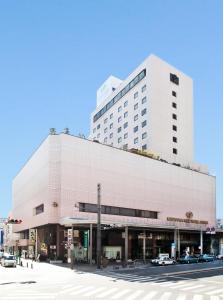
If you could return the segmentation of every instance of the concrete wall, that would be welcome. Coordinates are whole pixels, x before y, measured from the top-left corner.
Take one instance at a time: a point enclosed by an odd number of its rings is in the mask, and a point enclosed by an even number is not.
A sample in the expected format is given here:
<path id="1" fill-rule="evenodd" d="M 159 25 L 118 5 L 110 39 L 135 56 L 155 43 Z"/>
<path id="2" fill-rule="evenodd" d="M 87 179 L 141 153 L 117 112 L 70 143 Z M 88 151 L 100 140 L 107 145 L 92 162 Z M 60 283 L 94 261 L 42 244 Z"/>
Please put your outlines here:
<path id="1" fill-rule="evenodd" d="M 96 218 L 95 214 L 81 213 L 75 206 L 78 202 L 97 203 L 97 182 L 102 184 L 102 204 L 107 205 L 155 211 L 159 212 L 159 220 L 115 216 L 111 219 L 115 221 L 130 222 L 147 225 L 152 224 L 167 224 L 167 217 L 185 218 L 185 212 L 193 211 L 193 219 L 208 221 L 210 225 L 215 224 L 215 178 L 211 176 L 178 167 L 121 150 L 64 134 L 49 136 L 34 154 L 14 180 L 13 189 L 13 216 L 23 220 L 22 225 L 16 225 L 20 230 L 49 223 L 57 223 L 65 217 L 83 217 Z M 32 209 L 43 202 L 45 206 L 44 213 L 34 216 Z M 53 202 L 57 203 L 58 207 L 53 207 Z M 104 220 L 110 217 L 104 215 Z"/>

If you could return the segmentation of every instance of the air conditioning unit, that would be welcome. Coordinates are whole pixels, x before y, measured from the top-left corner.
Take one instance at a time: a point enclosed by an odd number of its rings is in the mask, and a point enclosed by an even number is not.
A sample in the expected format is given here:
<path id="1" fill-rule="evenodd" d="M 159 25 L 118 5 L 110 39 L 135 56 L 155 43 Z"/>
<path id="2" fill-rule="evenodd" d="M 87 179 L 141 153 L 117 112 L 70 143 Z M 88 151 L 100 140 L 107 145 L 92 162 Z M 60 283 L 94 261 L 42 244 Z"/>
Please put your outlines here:
<path id="1" fill-rule="evenodd" d="M 52 205 L 54 207 L 58 207 L 58 203 L 57 202 L 53 202 Z"/>

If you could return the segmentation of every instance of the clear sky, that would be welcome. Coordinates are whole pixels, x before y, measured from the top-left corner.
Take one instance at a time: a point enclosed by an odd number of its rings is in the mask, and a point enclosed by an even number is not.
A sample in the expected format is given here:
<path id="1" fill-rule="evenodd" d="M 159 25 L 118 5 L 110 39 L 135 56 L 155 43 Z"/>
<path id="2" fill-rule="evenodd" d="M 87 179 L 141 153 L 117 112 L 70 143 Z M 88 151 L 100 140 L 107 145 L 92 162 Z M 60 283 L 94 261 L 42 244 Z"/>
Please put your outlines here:
<path id="1" fill-rule="evenodd" d="M 36 1 L 24 0 L 0 0 L 0 128 L 1 132 L 0 163 L 0 217 L 7 215 L 12 206 L 12 180 L 23 165 L 47 135 L 50 127 L 55 127 L 59 133 L 66 127 L 70 128 L 71 133 L 76 135 L 80 133 L 88 135 L 89 129 L 89 116 L 96 104 L 96 90 L 110 74 L 125 79 L 129 73 L 152 52 L 192 77 L 194 81 L 195 157 L 197 161 L 209 165 L 211 173 L 217 176 L 217 217 L 223 217 L 223 100 L 222 96 L 223 80 L 223 1 L 219 0 L 155 0 L 80 0 L 40 0 Z"/>

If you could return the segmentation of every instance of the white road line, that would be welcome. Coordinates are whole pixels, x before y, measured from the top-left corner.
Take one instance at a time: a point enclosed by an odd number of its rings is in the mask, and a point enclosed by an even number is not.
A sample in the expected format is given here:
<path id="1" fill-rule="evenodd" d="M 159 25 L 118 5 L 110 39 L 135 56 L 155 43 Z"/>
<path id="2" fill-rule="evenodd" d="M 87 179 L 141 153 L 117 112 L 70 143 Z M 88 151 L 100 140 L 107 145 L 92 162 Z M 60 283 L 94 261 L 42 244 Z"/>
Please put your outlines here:
<path id="1" fill-rule="evenodd" d="M 219 300 L 221 299 L 217 296 L 212 296 L 211 295 L 210 300 Z"/>
<path id="2" fill-rule="evenodd" d="M 83 285 L 74 285 L 74 286 L 70 288 L 64 289 L 63 290 L 58 293 L 60 294 L 65 294 L 73 291 L 74 290 L 84 287 Z"/>
<path id="3" fill-rule="evenodd" d="M 103 291 L 103 289 L 104 291 L 106 287 L 101 287 L 97 288 L 92 291 L 88 292 L 82 295 L 86 297 L 89 296 L 96 294 L 99 292 Z"/>
<path id="4" fill-rule="evenodd" d="M 129 296 L 130 297 L 125 298 L 125 300 L 133 300 L 137 298 L 140 294 L 144 293 L 144 291 L 142 290 L 137 290 L 136 292 Z"/>
<path id="5" fill-rule="evenodd" d="M 194 295 L 193 300 L 202 300 L 203 298 L 203 296 L 201 295 Z"/>
<path id="6" fill-rule="evenodd" d="M 105 298 L 103 297 L 107 296 L 112 293 L 116 291 L 117 291 L 118 288 L 113 288 L 111 289 L 106 291 L 101 293 L 102 294 L 97 295 L 96 298 Z"/>
<path id="7" fill-rule="evenodd" d="M 223 292 L 223 289 L 216 289 L 213 291 L 205 293 L 207 295 L 215 295 L 219 293 Z"/>
<path id="8" fill-rule="evenodd" d="M 94 289 L 94 286 L 87 286 L 89 287 L 85 287 L 81 288 L 78 290 L 70 293 L 70 295 L 75 295 L 83 293 L 91 290 Z"/>
<path id="9" fill-rule="evenodd" d="M 187 295 L 185 294 L 179 294 L 176 299 L 177 300 L 186 300 Z"/>
<path id="10" fill-rule="evenodd" d="M 175 282 L 162 282 L 164 283 L 160 283 L 159 286 L 163 287 L 167 287 L 172 286 L 176 284 Z"/>
<path id="11" fill-rule="evenodd" d="M 150 300 L 154 299 L 154 298 L 158 293 L 158 291 L 152 291 L 149 293 L 140 300 Z"/>
<path id="12" fill-rule="evenodd" d="M 118 299 L 132 290 L 128 289 L 124 289 L 126 290 L 123 290 L 118 293 L 112 297 L 110 298 L 113 299 Z"/>
<path id="13" fill-rule="evenodd" d="M 30 299 L 55 299 L 55 296 L 37 296 L 39 295 L 32 296 L 26 295 L 23 295 L 19 296 L 6 296 L 0 297 L 1 300 L 5 300 L 16 299 L 20 300 L 21 298 L 21 300 Z"/>
<path id="14" fill-rule="evenodd" d="M 185 291 L 194 289 L 204 287 L 204 285 L 200 284 L 202 285 L 196 285 L 184 288 L 180 289 L 184 291 Z"/>
<path id="15" fill-rule="evenodd" d="M 170 298 L 172 295 L 172 293 L 170 292 L 166 292 L 158 299 L 161 300 L 166 300 L 170 299 Z"/>
<path id="16" fill-rule="evenodd" d="M 186 283 L 184 284 L 178 284 L 180 285 L 175 284 L 175 286 L 172 286 L 169 288 L 173 289 L 177 289 L 183 287 L 190 286 L 193 284 L 191 283 Z"/>

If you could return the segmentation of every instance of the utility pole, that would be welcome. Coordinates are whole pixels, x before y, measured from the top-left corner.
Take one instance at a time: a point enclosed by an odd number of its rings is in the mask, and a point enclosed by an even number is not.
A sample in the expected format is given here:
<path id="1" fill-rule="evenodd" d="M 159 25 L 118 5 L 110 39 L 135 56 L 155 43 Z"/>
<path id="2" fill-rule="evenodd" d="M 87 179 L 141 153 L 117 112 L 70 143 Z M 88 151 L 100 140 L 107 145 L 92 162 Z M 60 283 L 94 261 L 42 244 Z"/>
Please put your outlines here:
<path id="1" fill-rule="evenodd" d="M 101 185 L 99 182 L 97 185 L 97 269 L 101 269 Z"/>

